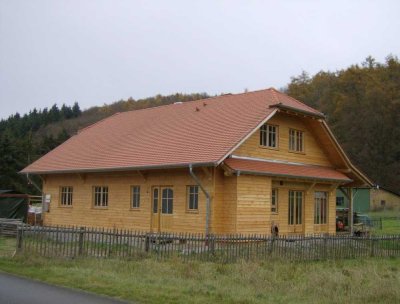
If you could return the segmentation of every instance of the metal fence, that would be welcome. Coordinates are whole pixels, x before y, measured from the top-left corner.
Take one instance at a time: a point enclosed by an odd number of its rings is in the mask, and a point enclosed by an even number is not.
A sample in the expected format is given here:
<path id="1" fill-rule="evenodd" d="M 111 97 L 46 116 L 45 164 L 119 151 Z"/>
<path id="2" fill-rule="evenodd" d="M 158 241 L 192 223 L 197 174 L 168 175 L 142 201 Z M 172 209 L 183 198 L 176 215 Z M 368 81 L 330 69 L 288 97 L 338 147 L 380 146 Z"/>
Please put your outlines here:
<path id="1" fill-rule="evenodd" d="M 187 260 L 198 260 L 231 262 L 242 259 L 246 260 L 265 259 L 282 259 L 294 261 L 355 258 L 375 256 L 380 257 L 400 257 L 400 235 L 393 235 L 365 237 L 323 235 L 315 236 L 283 236 L 275 237 L 268 235 L 209 235 L 186 233 L 150 233 L 138 231 L 76 227 L 20 227 L 17 236 L 17 253 L 34 254 L 49 257 L 87 257 L 108 258 L 112 257 L 123 258 L 136 258 L 144 256 L 153 256 L 162 259 L 174 256 Z"/>

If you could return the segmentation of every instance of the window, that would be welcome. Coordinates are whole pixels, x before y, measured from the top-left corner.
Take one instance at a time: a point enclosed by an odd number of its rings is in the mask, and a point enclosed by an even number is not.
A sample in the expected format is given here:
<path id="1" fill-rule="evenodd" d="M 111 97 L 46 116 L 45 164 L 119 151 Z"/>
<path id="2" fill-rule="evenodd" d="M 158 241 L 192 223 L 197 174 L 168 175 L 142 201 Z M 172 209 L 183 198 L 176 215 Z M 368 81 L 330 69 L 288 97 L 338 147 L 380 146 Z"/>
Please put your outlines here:
<path id="1" fill-rule="evenodd" d="M 154 188 L 153 191 L 153 213 L 158 213 L 158 206 L 159 194 L 159 190 L 158 188 Z"/>
<path id="2" fill-rule="evenodd" d="M 73 192 L 73 187 L 67 187 L 63 186 L 65 187 L 61 187 L 61 205 L 64 206 L 72 206 Z"/>
<path id="3" fill-rule="evenodd" d="M 187 194 L 188 210 L 191 211 L 197 211 L 198 209 L 198 201 L 199 187 L 197 186 L 187 186 Z"/>
<path id="4" fill-rule="evenodd" d="M 278 189 L 272 189 L 271 196 L 271 212 L 276 213 L 278 212 Z"/>
<path id="5" fill-rule="evenodd" d="M 132 197 L 131 195 L 132 201 L 132 208 L 139 208 L 140 206 L 140 186 L 133 186 L 131 187 L 131 191 Z"/>
<path id="6" fill-rule="evenodd" d="M 172 214 L 173 212 L 173 190 L 170 188 L 166 188 L 162 189 L 162 213 L 165 214 Z"/>
<path id="7" fill-rule="evenodd" d="M 260 128 L 260 145 L 263 146 L 271 148 L 277 148 L 278 146 L 278 127 L 273 125 L 265 124 Z"/>
<path id="8" fill-rule="evenodd" d="M 97 207 L 107 207 L 108 205 L 108 187 L 104 186 L 95 186 L 94 189 L 94 206 Z"/>
<path id="9" fill-rule="evenodd" d="M 386 205 L 386 201 L 385 200 L 381 200 L 381 206 L 385 207 L 384 206 Z"/>
<path id="10" fill-rule="evenodd" d="M 327 222 L 328 205 L 327 200 L 327 192 L 315 192 L 314 213 L 314 224 L 326 224 Z"/>
<path id="11" fill-rule="evenodd" d="M 302 224 L 302 220 L 303 210 L 302 206 L 303 204 L 303 192 L 299 191 L 291 191 L 293 190 L 289 191 L 289 204 L 288 221 L 289 225 L 298 225 Z"/>
<path id="12" fill-rule="evenodd" d="M 303 132 L 298 130 L 290 129 L 289 132 L 289 149 L 290 151 L 299 152 L 304 152 L 304 137 Z"/>
<path id="13" fill-rule="evenodd" d="M 343 208 L 344 204 L 344 197 L 336 197 L 336 206 L 342 206 Z"/>

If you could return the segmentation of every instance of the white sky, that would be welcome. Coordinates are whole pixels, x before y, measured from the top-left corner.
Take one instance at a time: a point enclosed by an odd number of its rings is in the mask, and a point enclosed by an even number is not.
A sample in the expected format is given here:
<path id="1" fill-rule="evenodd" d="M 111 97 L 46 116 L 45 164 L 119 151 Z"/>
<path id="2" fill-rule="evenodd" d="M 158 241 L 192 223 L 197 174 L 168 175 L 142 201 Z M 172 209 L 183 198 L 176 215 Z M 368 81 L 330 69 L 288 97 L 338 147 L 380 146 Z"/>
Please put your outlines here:
<path id="1" fill-rule="evenodd" d="M 68 1 L 0 0 L 0 118 L 4 118 L 17 111 L 24 114 L 34 107 L 41 108 L 64 103 L 71 104 L 77 100 L 82 108 L 108 103 L 131 96 L 136 99 L 161 94 L 201 92 L 214 93 L 241 92 L 245 89 L 253 90 L 272 87 L 281 88 L 289 82 L 291 76 L 298 75 L 303 69 L 313 74 L 322 69 L 337 70 L 362 61 L 370 54 L 380 62 L 389 54 L 398 56 L 400 52 L 400 1 L 230 1 Z"/>

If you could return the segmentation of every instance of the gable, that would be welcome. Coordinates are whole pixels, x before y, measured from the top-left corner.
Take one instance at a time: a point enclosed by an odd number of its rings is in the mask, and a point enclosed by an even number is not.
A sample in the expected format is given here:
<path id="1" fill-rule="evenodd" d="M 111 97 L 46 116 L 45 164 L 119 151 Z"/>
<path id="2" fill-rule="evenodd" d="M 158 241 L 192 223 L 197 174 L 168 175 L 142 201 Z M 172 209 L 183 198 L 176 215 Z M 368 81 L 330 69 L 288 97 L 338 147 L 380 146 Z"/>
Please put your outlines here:
<path id="1" fill-rule="evenodd" d="M 267 124 L 277 126 L 278 134 L 278 148 L 268 148 L 260 145 L 260 129 L 257 130 L 232 153 L 234 155 L 277 160 L 324 166 L 333 167 L 331 160 L 325 152 L 320 143 L 312 131 L 304 121 L 305 118 L 300 118 L 300 117 L 283 113 L 278 113 L 268 120 Z M 293 152 L 289 150 L 289 130 L 291 129 L 298 130 L 303 132 L 304 140 L 304 152 Z"/>

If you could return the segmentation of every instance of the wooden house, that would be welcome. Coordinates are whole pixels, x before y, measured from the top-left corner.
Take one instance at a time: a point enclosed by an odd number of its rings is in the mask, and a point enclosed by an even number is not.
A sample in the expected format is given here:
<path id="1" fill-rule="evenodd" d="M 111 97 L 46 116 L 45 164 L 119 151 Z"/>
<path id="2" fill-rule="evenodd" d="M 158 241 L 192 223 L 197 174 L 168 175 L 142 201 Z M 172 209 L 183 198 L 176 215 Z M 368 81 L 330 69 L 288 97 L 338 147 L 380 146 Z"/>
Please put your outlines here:
<path id="1" fill-rule="evenodd" d="M 39 174 L 43 180 L 43 192 L 50 207 L 44 218 L 45 225 L 73 225 L 135 229 L 158 232 L 247 233 L 268 234 L 272 231 L 283 234 L 335 233 L 336 188 L 341 186 L 351 199 L 351 187 L 371 186 L 371 182 L 352 164 L 339 145 L 328 126 L 322 113 L 274 89 L 268 89 L 240 94 L 229 94 L 206 99 L 115 114 L 84 129 L 64 143 L 23 170 L 23 174 Z"/>

